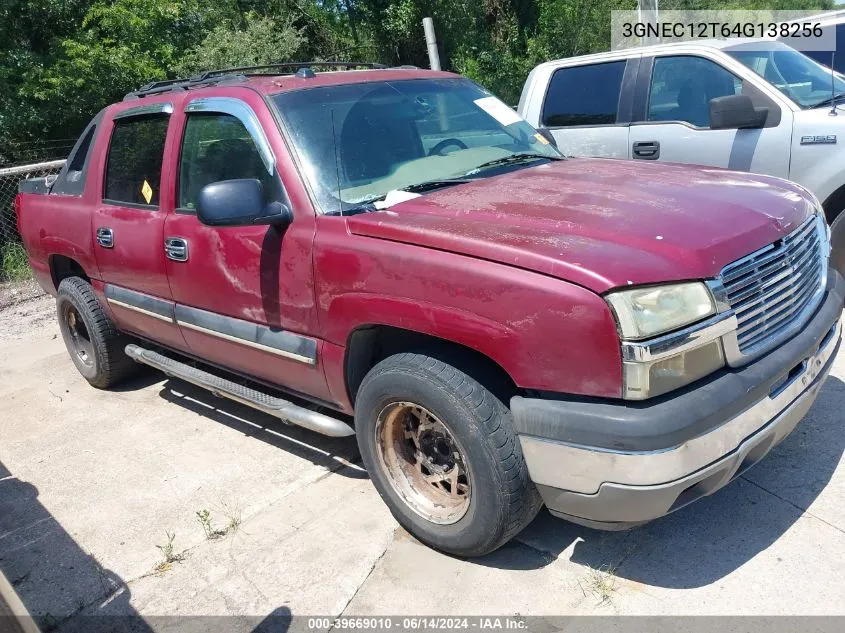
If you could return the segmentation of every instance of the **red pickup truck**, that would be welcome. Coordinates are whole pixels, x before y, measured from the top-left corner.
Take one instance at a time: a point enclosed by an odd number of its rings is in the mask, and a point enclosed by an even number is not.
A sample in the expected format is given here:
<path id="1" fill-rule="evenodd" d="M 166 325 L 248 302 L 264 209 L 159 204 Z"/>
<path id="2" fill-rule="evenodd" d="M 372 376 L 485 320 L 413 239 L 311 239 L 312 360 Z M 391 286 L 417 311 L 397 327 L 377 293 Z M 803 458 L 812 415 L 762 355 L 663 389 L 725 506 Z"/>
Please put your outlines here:
<path id="1" fill-rule="evenodd" d="M 795 427 L 817 396 L 839 346 L 845 279 L 829 266 L 829 234 L 819 202 L 805 188 L 776 178 L 670 164 L 564 158 L 546 138 L 483 88 L 454 74 L 406 68 L 328 69 L 272 67 L 207 72 L 189 80 L 153 83 L 100 112 L 86 129 L 58 178 L 23 182 L 17 201 L 19 225 L 37 280 L 57 298 L 58 319 L 73 362 L 93 386 L 105 389 L 128 375 L 136 361 L 329 436 L 355 435 L 372 482 L 399 522 L 420 540 L 443 551 L 468 556 L 491 552 L 520 531 L 544 504 L 555 515 L 590 526 L 619 529 L 660 517 L 720 488 L 760 459 Z"/>

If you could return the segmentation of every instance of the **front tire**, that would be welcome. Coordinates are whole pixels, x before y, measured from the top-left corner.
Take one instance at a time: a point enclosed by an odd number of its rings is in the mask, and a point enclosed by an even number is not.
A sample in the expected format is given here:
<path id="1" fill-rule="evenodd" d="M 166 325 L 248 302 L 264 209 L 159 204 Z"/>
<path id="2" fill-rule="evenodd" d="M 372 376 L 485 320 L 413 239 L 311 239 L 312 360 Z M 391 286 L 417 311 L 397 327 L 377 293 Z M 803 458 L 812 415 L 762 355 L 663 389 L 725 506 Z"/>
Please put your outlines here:
<path id="1" fill-rule="evenodd" d="M 70 277 L 61 281 L 57 295 L 57 313 L 61 332 L 68 351 L 78 370 L 92 386 L 103 389 L 107 388 L 123 380 L 136 371 L 137 364 L 125 354 L 124 349 L 130 341 L 126 336 L 119 332 L 109 317 L 102 308 L 90 284 L 80 277 Z"/>
<path id="2" fill-rule="evenodd" d="M 518 533 L 536 516 L 542 502 L 530 479 L 509 410 L 487 389 L 469 375 L 445 362 L 422 354 L 404 353 L 392 356 L 378 363 L 365 377 L 358 392 L 355 415 L 357 437 L 363 460 L 375 487 L 399 523 L 420 541 L 436 549 L 459 556 L 479 556 L 494 551 Z"/>

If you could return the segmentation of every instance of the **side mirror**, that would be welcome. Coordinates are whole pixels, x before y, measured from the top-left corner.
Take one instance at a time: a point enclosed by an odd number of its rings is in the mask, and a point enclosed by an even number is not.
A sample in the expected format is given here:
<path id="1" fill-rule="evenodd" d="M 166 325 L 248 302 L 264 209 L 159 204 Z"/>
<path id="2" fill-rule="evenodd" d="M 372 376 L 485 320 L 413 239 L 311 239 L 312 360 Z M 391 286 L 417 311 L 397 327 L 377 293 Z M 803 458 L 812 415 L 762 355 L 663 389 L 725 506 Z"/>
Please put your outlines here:
<path id="1" fill-rule="evenodd" d="M 709 103 L 710 129 L 751 129 L 764 127 L 769 111 L 767 107 L 755 108 L 749 96 L 745 95 L 731 95 L 712 99 Z"/>
<path id="2" fill-rule="evenodd" d="M 198 218 L 201 223 L 211 226 L 284 225 L 290 224 L 293 219 L 292 211 L 285 205 L 277 202 L 265 204 L 262 183 L 256 179 L 237 179 L 214 182 L 203 187 L 198 196 Z"/>

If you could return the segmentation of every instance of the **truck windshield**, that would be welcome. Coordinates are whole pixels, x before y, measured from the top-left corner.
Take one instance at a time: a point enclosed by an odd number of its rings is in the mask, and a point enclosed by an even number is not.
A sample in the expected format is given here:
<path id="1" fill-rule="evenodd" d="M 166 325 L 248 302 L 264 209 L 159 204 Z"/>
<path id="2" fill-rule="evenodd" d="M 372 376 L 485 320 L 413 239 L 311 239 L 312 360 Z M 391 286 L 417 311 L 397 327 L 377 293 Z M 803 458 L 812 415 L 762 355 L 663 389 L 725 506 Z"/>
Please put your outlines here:
<path id="1" fill-rule="evenodd" d="M 492 173 L 561 158 L 561 154 L 541 135 L 511 108 L 469 80 L 457 79 L 420 79 L 337 85 L 300 90 L 275 95 L 272 99 L 280 113 L 323 213 L 339 213 L 384 198 L 389 192 L 404 189 L 424 191 Z"/>
<path id="2" fill-rule="evenodd" d="M 726 53 L 762 77 L 803 108 L 812 108 L 824 104 L 830 104 L 832 94 L 836 96 L 845 93 L 845 82 L 839 73 L 833 73 L 833 84 L 831 80 L 831 70 L 796 50 L 783 44 L 774 44 L 766 50 L 749 50 L 746 45 L 740 47 L 724 49 Z"/>

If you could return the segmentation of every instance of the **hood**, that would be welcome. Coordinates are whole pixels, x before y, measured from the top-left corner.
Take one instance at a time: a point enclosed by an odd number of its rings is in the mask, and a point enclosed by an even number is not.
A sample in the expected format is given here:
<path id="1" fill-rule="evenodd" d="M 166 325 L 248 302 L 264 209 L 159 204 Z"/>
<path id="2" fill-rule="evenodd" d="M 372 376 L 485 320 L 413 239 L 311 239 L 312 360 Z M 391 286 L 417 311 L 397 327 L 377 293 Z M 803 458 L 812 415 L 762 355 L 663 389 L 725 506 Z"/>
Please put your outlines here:
<path id="1" fill-rule="evenodd" d="M 349 217 L 348 226 L 353 234 L 407 243 L 494 261 L 563 279 L 601 293 L 615 287 L 715 277 L 725 265 L 780 238 L 799 226 L 812 210 L 812 204 L 803 189 L 785 180 L 718 169 L 673 164 L 604 159 L 568 159 L 447 188 L 393 206 L 383 211 Z"/>

